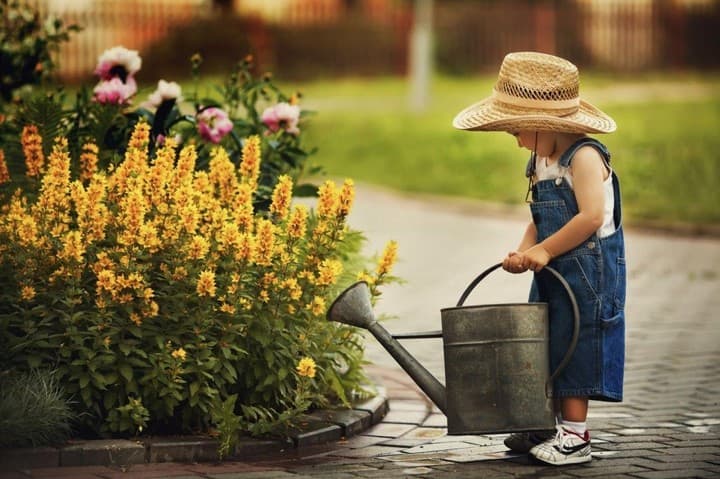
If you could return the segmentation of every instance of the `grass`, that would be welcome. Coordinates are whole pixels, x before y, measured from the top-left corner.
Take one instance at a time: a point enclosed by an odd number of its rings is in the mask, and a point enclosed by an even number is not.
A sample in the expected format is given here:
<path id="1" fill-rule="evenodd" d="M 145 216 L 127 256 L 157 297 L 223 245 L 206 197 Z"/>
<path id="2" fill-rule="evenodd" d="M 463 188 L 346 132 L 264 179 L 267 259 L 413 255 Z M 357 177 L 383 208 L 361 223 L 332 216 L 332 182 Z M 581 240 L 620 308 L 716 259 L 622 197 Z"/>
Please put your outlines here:
<path id="1" fill-rule="evenodd" d="M 15 374 L 14 376 L 0 375 L 0 448 L 52 445 L 61 443 L 71 435 L 71 424 L 77 417 L 73 411 L 61 385 L 53 372 L 42 370 L 33 370 Z"/>
<path id="2" fill-rule="evenodd" d="M 526 187 L 524 174 L 527 152 L 518 149 L 514 139 L 502 133 L 471 133 L 454 130 L 449 123 L 459 110 L 490 93 L 494 77 L 484 76 L 473 78 L 435 78 L 431 91 L 431 103 L 425 111 L 417 113 L 408 110 L 406 82 L 396 78 L 347 80 L 311 83 L 298 86 L 304 95 L 304 107 L 318 111 L 307 128 L 306 144 L 320 147 L 315 161 L 323 166 L 330 176 L 342 176 L 403 191 L 465 197 L 512 204 L 523 203 Z M 720 190 L 717 186 L 720 174 L 720 74 L 659 74 L 613 78 L 598 74 L 583 75 L 583 96 L 613 116 L 619 125 L 618 132 L 597 136 L 609 146 L 622 184 L 625 215 L 630 221 L 666 224 L 720 224 Z"/>

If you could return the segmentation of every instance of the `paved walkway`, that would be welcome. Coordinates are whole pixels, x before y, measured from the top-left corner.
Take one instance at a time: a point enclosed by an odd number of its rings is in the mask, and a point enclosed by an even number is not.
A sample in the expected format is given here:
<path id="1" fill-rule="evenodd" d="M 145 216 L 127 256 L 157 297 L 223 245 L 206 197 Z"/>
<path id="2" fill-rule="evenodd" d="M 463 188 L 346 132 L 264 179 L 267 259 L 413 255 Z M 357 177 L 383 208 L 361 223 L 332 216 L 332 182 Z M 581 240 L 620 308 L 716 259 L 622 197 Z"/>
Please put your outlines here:
<path id="1" fill-rule="evenodd" d="M 625 402 L 618 404 L 592 403 L 589 424 L 593 438 L 594 459 L 590 464 L 557 468 L 536 463 L 523 456 L 511 456 L 502 445 L 502 436 L 447 436 L 443 417 L 373 339 L 368 339 L 368 356 L 375 364 L 369 372 L 384 385 L 390 398 L 390 411 L 381 424 L 348 440 L 225 464 L 161 464 L 134 466 L 127 470 L 100 467 L 33 469 L 24 474 L 0 474 L 0 478 L 32 477 L 83 478 L 129 478 L 172 477 L 188 479 L 373 478 L 431 477 L 454 478 L 575 477 L 658 478 L 720 477 L 720 276 L 720 240 L 663 236 L 633 230 L 627 231 L 629 282 L 627 309 L 627 361 Z M 497 262 L 518 241 L 525 224 L 524 214 L 512 209 L 492 213 L 472 203 L 430 201 L 361 188 L 351 222 L 369 236 L 369 251 L 380 251 L 388 238 L 400 241 L 400 261 L 395 272 L 408 283 L 386 288 L 378 312 L 398 316 L 383 323 L 390 332 L 440 330 L 440 308 L 453 305 L 464 288 L 480 271 Z M 473 303 L 524 301 L 530 276 L 493 273 L 470 298 Z M 418 340 L 406 345 L 434 374 L 443 377 L 442 346 L 439 340 Z"/>

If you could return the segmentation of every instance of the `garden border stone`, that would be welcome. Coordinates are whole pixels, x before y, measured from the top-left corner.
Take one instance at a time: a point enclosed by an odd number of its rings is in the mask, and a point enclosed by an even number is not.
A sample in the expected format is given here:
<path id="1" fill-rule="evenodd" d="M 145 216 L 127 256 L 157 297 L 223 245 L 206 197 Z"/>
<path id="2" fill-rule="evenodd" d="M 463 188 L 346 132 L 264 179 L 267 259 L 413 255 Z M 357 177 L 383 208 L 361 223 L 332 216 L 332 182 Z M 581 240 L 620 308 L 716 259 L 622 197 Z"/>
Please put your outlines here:
<path id="1" fill-rule="evenodd" d="M 218 461 L 218 441 L 204 436 L 170 436 L 165 437 L 142 438 L 135 440 L 99 440 L 73 441 L 61 447 L 47 447 L 0 449 L 0 472 L 41 467 L 76 466 L 121 466 L 148 463 L 175 462 L 188 463 Z M 288 440 L 273 440 L 249 438 L 241 438 L 236 445 L 234 453 L 230 458 L 244 458 L 277 452 L 293 448 L 300 449 L 346 438 L 359 434 L 382 421 L 390 409 L 386 389 L 378 386 L 376 397 L 353 404 L 351 409 L 321 409 L 302 416 L 291 429 Z"/>

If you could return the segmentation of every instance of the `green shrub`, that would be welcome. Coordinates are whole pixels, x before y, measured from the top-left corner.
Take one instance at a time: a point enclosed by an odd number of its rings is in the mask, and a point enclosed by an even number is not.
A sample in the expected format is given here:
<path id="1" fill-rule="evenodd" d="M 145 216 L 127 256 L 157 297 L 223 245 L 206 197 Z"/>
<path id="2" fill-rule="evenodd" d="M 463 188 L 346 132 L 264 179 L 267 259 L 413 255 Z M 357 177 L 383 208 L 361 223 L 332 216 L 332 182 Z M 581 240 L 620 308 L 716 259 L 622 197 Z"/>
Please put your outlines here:
<path id="1" fill-rule="evenodd" d="M 42 139 L 30 130 L 24 140 L 27 168 L 42 171 L 37 192 L 14 194 L 0 209 L 0 356 L 0 368 L 19 370 L 56 365 L 59 380 L 78 401 L 86 428 L 100 424 L 98 432 L 125 435 L 142 432 L 208 430 L 218 403 L 236 395 L 235 410 L 248 430 L 265 431 L 258 423 L 272 424 L 290 410 L 295 416 L 313 405 L 346 402 L 350 393 L 364 390 L 362 337 L 354 328 L 325 321 L 326 307 L 340 286 L 360 274 L 377 285 L 385 281 L 396 250 L 389 248 L 375 273 L 343 270 L 357 258 L 360 234 L 349 231 L 345 223 L 355 194 L 350 179 L 340 189 L 330 180 L 320 187 L 316 212 L 292 203 L 292 178 L 280 175 L 266 212 L 253 208 L 260 178 L 261 142 L 257 136 L 245 138 L 241 163 L 237 169 L 220 145 L 212 151 L 208 171 L 195 171 L 196 149 L 191 143 L 180 151 L 170 138 L 150 155 L 150 124 L 138 122 L 122 161 L 110 171 L 96 171 L 85 179 L 72 179 L 67 142 L 59 137 L 46 163 L 35 153 Z M 297 366 L 305 357 L 313 360 L 318 372 L 308 379 Z M 89 165 L 96 150 L 87 147 L 83 161 Z M 301 405 L 297 401 L 300 384 L 303 389 Z"/>
<path id="2" fill-rule="evenodd" d="M 51 445 L 60 443 L 70 436 L 72 423 L 76 416 L 55 372 L 47 370 L 32 369 L 16 374 L 6 372 L 0 376 L 0 447 L 19 447 Z"/>

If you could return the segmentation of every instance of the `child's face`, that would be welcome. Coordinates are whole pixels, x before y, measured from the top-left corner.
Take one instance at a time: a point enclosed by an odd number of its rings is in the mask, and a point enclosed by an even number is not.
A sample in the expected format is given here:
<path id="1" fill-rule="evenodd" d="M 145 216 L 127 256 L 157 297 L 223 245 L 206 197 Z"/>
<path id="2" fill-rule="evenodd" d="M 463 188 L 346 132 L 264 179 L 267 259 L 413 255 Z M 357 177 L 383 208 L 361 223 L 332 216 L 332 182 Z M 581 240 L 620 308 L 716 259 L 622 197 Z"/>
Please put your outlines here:
<path id="1" fill-rule="evenodd" d="M 549 156 L 554 152 L 554 136 L 548 132 L 524 131 L 509 131 L 509 133 L 517 139 L 518 147 L 525 148 L 531 151 L 535 151 L 539 157 Z"/>

